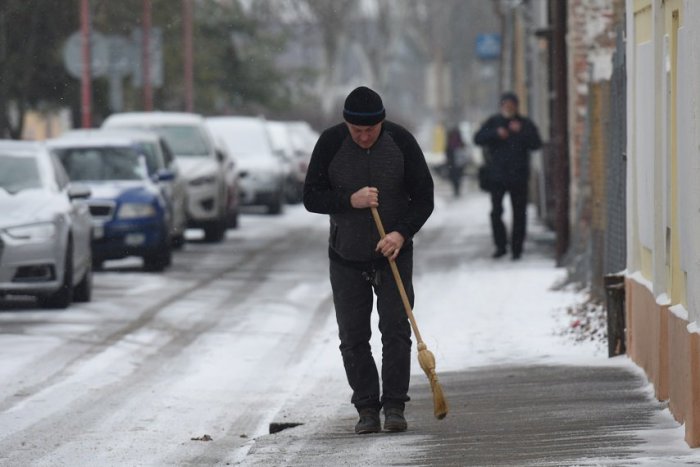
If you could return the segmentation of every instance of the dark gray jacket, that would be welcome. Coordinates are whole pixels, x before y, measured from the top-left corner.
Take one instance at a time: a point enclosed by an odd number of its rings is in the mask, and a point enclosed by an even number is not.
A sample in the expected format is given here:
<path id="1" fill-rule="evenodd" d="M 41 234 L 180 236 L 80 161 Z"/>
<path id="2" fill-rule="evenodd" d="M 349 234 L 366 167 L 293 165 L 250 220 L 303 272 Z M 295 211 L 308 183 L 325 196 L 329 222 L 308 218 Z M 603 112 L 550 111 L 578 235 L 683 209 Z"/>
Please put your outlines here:
<path id="1" fill-rule="evenodd" d="M 379 205 L 378 210 L 386 232 L 397 231 L 405 237 L 404 250 L 408 251 L 412 246 L 412 238 L 428 219 L 433 209 L 433 181 L 422 151 L 412 135 L 404 128 L 389 121 L 385 121 L 380 135 L 373 147 L 367 150 L 361 148 L 352 140 L 345 122 L 330 128 L 322 133 L 314 149 L 307 173 L 304 189 L 304 205 L 308 211 L 330 215 L 329 253 L 332 258 L 355 262 L 369 262 L 383 257 L 374 251 L 380 238 L 369 209 L 356 209 L 351 206 L 350 198 L 353 193 L 366 186 L 378 187 L 379 193 Z"/>

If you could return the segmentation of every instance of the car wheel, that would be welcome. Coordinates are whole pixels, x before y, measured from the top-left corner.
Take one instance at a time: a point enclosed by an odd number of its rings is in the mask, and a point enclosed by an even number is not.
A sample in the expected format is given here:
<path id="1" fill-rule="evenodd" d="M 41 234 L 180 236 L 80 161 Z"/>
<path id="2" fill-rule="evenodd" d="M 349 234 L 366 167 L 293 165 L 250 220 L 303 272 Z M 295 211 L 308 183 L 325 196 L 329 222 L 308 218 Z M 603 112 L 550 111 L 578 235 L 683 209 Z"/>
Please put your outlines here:
<path id="1" fill-rule="evenodd" d="M 280 192 L 275 198 L 275 200 L 267 206 L 268 210 L 268 214 L 276 215 L 282 213 L 283 206 L 284 202 L 284 193 Z"/>
<path id="2" fill-rule="evenodd" d="M 46 308 L 65 309 L 71 304 L 73 296 L 73 251 L 72 240 L 69 239 L 65 257 L 64 266 L 63 282 L 57 291 L 47 296 L 39 297 L 39 302 L 41 306 Z"/>
<path id="3" fill-rule="evenodd" d="M 162 271 L 172 263 L 172 251 L 170 242 L 165 241 L 155 252 L 145 255 L 143 259 L 144 261 L 144 269 L 147 271 L 151 271 L 158 272 Z"/>
<path id="4" fill-rule="evenodd" d="M 93 271 L 102 270 L 104 266 L 104 262 L 105 261 L 100 258 L 93 256 L 91 261 L 92 269 Z"/>
<path id="5" fill-rule="evenodd" d="M 73 300 L 77 302 L 87 302 L 91 301 L 92 291 L 92 284 L 93 280 L 92 273 L 92 264 L 90 263 L 87 268 L 80 283 L 78 283 L 73 292 Z"/>
<path id="6" fill-rule="evenodd" d="M 238 228 L 239 224 L 239 213 L 237 209 L 236 210 L 230 213 L 229 214 L 227 222 L 227 227 L 233 229 L 234 229 Z"/>
<path id="7" fill-rule="evenodd" d="M 186 242 L 184 234 L 180 234 L 172 237 L 171 244 L 172 248 L 177 250 L 182 249 Z"/>
<path id="8" fill-rule="evenodd" d="M 210 242 L 218 242 L 222 241 L 225 236 L 226 230 L 227 229 L 225 220 L 218 219 L 213 221 L 204 227 L 205 241 Z"/>

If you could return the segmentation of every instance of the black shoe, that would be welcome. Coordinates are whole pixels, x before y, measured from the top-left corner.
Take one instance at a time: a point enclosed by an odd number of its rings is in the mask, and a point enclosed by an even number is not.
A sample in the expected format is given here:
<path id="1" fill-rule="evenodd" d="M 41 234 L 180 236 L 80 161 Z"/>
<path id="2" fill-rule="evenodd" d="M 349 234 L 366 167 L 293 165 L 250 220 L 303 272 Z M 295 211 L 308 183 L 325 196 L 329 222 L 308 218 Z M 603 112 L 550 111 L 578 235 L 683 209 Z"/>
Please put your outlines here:
<path id="1" fill-rule="evenodd" d="M 519 260 L 521 257 L 521 253 L 517 252 L 519 253 L 514 252 L 513 254 L 512 252 L 512 260 L 515 261 Z"/>
<path id="2" fill-rule="evenodd" d="M 506 249 L 502 248 L 499 248 L 493 253 L 492 257 L 495 259 L 499 258 L 503 256 L 507 253 Z"/>
<path id="3" fill-rule="evenodd" d="M 381 423 L 380 421 L 379 410 L 372 408 L 366 408 L 359 411 L 360 418 L 355 427 L 355 433 L 358 434 L 377 433 L 381 431 Z"/>
<path id="4" fill-rule="evenodd" d="M 404 416 L 404 410 L 399 408 L 384 408 L 385 418 L 384 429 L 390 432 L 401 432 L 406 431 L 407 427 L 407 422 Z"/>

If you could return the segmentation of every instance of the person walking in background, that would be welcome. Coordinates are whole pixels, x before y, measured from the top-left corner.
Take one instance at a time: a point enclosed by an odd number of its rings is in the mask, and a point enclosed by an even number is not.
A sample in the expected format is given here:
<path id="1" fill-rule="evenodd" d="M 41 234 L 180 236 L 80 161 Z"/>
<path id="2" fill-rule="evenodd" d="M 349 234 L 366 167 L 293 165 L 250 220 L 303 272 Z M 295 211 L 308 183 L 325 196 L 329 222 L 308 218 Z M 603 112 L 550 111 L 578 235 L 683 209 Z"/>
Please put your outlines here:
<path id="1" fill-rule="evenodd" d="M 380 410 L 383 406 L 385 418 L 384 429 L 388 431 L 405 431 L 407 427 L 404 411 L 408 396 L 410 374 L 411 330 L 396 283 L 393 278 L 387 259 L 395 260 L 412 305 L 414 297 L 412 282 L 412 239 L 432 213 L 434 200 L 433 180 L 423 154 L 415 139 L 406 129 L 385 119 L 385 110 L 380 95 L 366 87 L 358 87 L 347 96 L 343 112 L 344 122 L 327 129 L 321 135 L 313 151 L 306 177 L 303 201 L 307 211 L 330 215 L 329 257 L 330 261 L 330 279 L 339 332 L 341 353 L 348 381 L 353 392 L 351 400 L 360 415 L 354 431 L 359 434 L 381 432 Z M 373 292 L 376 296 L 382 344 L 381 394 L 379 376 L 370 345 Z M 377 208 L 387 233 L 384 239 L 380 238 L 371 213 L 371 207 Z"/>
<path id="2" fill-rule="evenodd" d="M 453 188 L 453 193 L 455 197 L 459 197 L 462 179 L 465 166 L 467 162 L 465 143 L 462 138 L 461 133 L 458 127 L 453 127 L 448 131 L 445 152 L 448 169 L 448 175 Z"/>
<path id="3" fill-rule="evenodd" d="M 507 192 L 510 197 L 513 218 L 512 223 L 511 250 L 512 258 L 517 261 L 521 256 L 526 235 L 528 183 L 530 170 L 530 152 L 540 148 L 542 144 L 537 127 L 531 120 L 519 114 L 518 109 L 519 99 L 513 92 L 506 92 L 500 98 L 500 112 L 488 118 L 474 136 L 474 143 L 483 147 L 489 156 L 487 160 L 488 187 L 491 197 L 492 209 L 490 214 L 493 239 L 496 247 L 493 257 L 499 258 L 507 254 L 507 231 L 502 219 L 503 209 L 503 198 Z"/>

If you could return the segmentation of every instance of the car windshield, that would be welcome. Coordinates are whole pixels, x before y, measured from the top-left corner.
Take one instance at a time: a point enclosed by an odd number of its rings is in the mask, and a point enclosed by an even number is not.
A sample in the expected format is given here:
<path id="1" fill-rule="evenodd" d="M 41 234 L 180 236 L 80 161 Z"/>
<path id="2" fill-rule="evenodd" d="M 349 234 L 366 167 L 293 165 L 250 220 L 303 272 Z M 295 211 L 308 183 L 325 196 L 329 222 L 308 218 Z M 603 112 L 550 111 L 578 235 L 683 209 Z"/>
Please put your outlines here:
<path id="1" fill-rule="evenodd" d="M 131 148 L 121 147 L 94 147 L 84 148 L 61 148 L 54 150 L 67 172 L 71 180 L 76 181 L 134 180 L 142 180 L 145 175 L 145 165 L 141 156 Z"/>
<path id="2" fill-rule="evenodd" d="M 209 148 L 200 131 L 197 127 L 193 126 L 179 125 L 166 125 L 166 126 L 153 127 L 167 142 L 170 146 L 173 152 L 178 156 L 196 156 L 205 157 L 210 154 Z"/>
<path id="3" fill-rule="evenodd" d="M 245 125 L 236 125 L 214 126 L 214 131 L 216 131 L 225 142 L 231 153 L 238 157 L 254 157 L 258 158 L 270 154 L 271 150 L 268 137 L 263 126 L 259 125 Z"/>
<path id="4" fill-rule="evenodd" d="M 29 189 L 42 188 L 42 183 L 38 163 L 36 159 L 32 157 L 20 157 L 7 154 L 0 154 L 0 187 L 10 193 L 16 193 L 23 190 Z"/>

